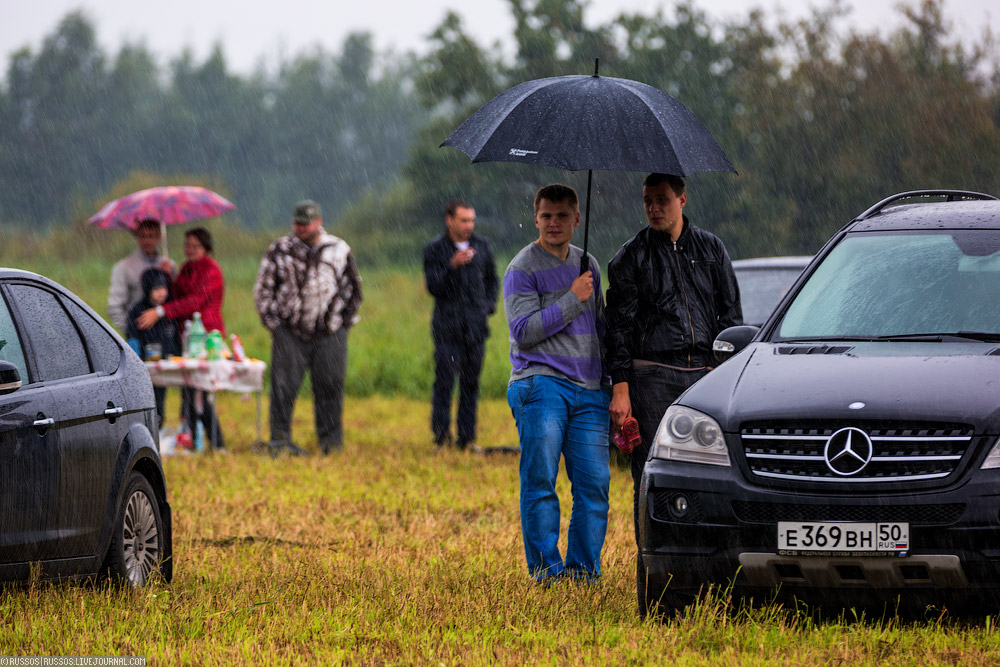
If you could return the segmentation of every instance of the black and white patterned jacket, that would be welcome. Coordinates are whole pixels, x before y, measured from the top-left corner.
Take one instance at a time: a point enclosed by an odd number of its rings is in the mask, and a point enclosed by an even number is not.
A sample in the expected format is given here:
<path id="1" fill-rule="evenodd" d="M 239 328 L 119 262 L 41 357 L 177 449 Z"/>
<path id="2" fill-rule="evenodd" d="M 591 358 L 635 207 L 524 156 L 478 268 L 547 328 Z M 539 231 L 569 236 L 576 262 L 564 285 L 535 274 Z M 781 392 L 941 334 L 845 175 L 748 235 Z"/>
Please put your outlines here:
<path id="1" fill-rule="evenodd" d="M 254 298 L 257 310 L 265 327 L 272 331 L 280 325 L 286 325 L 301 339 L 310 340 L 332 334 L 342 328 L 349 328 L 359 320 L 357 313 L 363 298 L 360 277 L 351 249 L 345 241 L 322 230 L 316 245 L 310 246 L 292 234 L 280 238 L 270 245 L 263 257 L 254 290 Z"/>

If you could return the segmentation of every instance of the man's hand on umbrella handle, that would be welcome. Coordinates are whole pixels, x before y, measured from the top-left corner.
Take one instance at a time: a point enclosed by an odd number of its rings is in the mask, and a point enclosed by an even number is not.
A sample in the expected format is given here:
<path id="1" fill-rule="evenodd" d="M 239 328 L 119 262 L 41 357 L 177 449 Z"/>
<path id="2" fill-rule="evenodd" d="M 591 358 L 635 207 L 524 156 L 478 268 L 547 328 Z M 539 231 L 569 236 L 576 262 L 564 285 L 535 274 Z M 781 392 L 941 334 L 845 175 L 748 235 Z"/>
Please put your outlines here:
<path id="1" fill-rule="evenodd" d="M 136 320 L 137 327 L 142 330 L 148 330 L 160 319 L 155 307 L 142 312 Z"/>
<path id="2" fill-rule="evenodd" d="M 571 290 L 578 298 L 581 302 L 585 302 L 590 299 L 593 294 L 593 279 L 591 271 L 587 271 L 576 278 L 571 285 Z"/>
<path id="3" fill-rule="evenodd" d="M 610 420 L 615 428 L 620 428 L 626 419 L 631 416 L 631 406 L 628 386 L 628 382 L 620 382 L 613 385 L 612 396 L 609 407 Z"/>
<path id="4" fill-rule="evenodd" d="M 164 257 L 160 261 L 158 267 L 160 270 L 173 278 L 173 268 L 171 262 L 169 258 Z"/>

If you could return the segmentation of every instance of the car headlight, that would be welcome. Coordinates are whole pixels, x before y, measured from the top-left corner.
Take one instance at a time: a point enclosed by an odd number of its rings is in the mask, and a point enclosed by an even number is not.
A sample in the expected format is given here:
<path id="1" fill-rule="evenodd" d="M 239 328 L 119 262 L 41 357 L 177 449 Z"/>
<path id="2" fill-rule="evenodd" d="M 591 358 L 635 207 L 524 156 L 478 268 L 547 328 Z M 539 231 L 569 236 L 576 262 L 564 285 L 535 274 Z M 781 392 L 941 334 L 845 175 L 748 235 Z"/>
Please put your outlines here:
<path id="1" fill-rule="evenodd" d="M 1000 439 L 995 444 L 982 464 L 981 469 L 996 469 L 1000 468 Z"/>
<path id="2" fill-rule="evenodd" d="M 652 457 L 664 460 L 727 466 L 731 465 L 723 433 L 717 421 L 705 414 L 684 406 L 672 405 L 666 411 L 657 431 L 652 447 Z"/>

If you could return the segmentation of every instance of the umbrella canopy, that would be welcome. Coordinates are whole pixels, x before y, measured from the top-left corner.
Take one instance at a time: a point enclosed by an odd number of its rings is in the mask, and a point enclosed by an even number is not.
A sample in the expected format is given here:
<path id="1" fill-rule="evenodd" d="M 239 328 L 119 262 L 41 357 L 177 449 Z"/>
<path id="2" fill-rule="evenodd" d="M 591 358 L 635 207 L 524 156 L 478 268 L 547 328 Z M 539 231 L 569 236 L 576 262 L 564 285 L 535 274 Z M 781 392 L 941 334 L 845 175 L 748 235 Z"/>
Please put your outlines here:
<path id="1" fill-rule="evenodd" d="M 161 186 L 135 192 L 110 202 L 101 208 L 88 222 L 102 228 L 135 229 L 139 221 L 149 218 L 157 219 L 161 224 L 161 231 L 164 255 L 167 255 L 165 226 L 218 216 L 225 212 L 236 208 L 234 204 L 217 193 L 199 186 Z"/>
<path id="2" fill-rule="evenodd" d="M 88 222 L 102 228 L 134 229 L 139 221 L 148 218 L 155 218 L 165 225 L 181 223 L 206 218 L 215 217 L 227 211 L 235 209 L 235 205 L 217 193 L 199 186 L 161 186 L 135 192 L 110 202 L 101 208 Z"/>
<path id="3" fill-rule="evenodd" d="M 471 116 L 442 144 L 462 151 L 475 162 L 501 161 L 551 166 L 571 170 L 620 170 L 668 173 L 684 177 L 694 172 L 736 170 L 703 123 L 683 104 L 660 90 L 633 80 L 599 76 L 595 65 L 595 74 L 544 78 L 519 84 L 491 100 Z M 585 263 L 589 230 L 590 172 L 588 184 L 583 267 Z"/>

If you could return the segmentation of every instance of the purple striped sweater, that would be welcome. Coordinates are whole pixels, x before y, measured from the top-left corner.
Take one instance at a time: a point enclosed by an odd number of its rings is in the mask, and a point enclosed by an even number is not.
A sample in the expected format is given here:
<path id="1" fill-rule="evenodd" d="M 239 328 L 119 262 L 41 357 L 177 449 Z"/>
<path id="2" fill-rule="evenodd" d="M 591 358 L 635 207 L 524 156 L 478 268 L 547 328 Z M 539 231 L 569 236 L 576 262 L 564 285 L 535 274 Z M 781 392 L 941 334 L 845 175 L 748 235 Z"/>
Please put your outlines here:
<path id="1" fill-rule="evenodd" d="M 511 381 L 539 374 L 565 378 L 587 389 L 598 389 L 606 378 L 603 366 L 604 308 L 599 267 L 593 256 L 589 256 L 591 269 L 594 277 L 594 294 L 586 303 L 582 302 L 569 290 L 573 281 L 578 275 L 582 250 L 572 245 L 564 262 L 533 242 L 518 253 L 507 268 L 503 282 L 504 301 L 510 336 Z"/>

